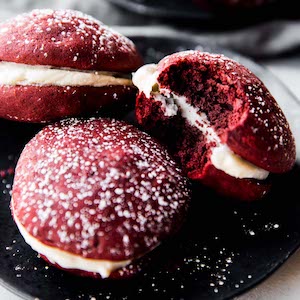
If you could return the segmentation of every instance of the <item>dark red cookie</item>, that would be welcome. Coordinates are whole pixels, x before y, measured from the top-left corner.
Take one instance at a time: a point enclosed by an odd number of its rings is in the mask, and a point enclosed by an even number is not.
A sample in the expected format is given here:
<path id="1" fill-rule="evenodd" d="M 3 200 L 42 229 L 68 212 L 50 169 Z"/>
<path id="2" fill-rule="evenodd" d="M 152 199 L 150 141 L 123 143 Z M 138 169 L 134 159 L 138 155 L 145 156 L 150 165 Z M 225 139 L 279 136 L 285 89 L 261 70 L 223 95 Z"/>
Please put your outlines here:
<path id="1" fill-rule="evenodd" d="M 146 134 L 132 126 L 120 121 L 105 119 L 68 119 L 46 127 L 26 145 L 21 155 L 16 168 L 11 204 L 13 216 L 26 241 L 38 252 L 45 256 L 51 263 L 78 273 L 93 276 L 98 273 L 105 277 L 110 275 L 102 270 L 84 269 L 71 264 L 49 252 L 45 247 L 49 246 L 62 251 L 63 255 L 74 255 L 78 258 L 89 259 L 95 267 L 97 260 L 107 260 L 114 263 L 133 260 L 133 265 L 129 267 L 129 261 L 122 264 L 128 268 L 113 272 L 112 276 L 128 276 L 134 270 L 139 269 L 135 265 L 136 260 L 156 247 L 165 239 L 177 231 L 184 220 L 190 196 L 187 180 L 163 147 Z M 36 241 L 42 244 L 42 250 L 36 246 Z"/>
<path id="2" fill-rule="evenodd" d="M 295 163 L 295 143 L 286 118 L 275 100 L 261 81 L 248 69 L 236 62 L 222 55 L 217 55 L 195 51 L 185 51 L 168 56 L 159 62 L 158 66 L 143 67 L 135 73 L 133 80 L 140 90 L 136 104 L 136 114 L 138 122 L 146 129 L 168 146 L 170 150 L 190 178 L 201 181 L 224 195 L 245 200 L 252 200 L 260 198 L 267 193 L 270 186 L 267 179 L 269 173 L 283 173 L 289 171 Z"/>
<path id="3" fill-rule="evenodd" d="M 0 24 L 0 86 L 1 104 L 0 117 L 17 120 L 32 122 L 41 122 L 50 121 L 68 116 L 73 116 L 88 112 L 94 112 L 114 102 L 114 98 L 118 98 L 118 105 L 114 105 L 112 110 L 119 111 L 119 105 L 131 103 L 136 91 L 131 82 L 130 76 L 142 63 L 141 57 L 132 41 L 93 18 L 78 11 L 40 9 L 23 14 Z M 115 89 L 110 103 L 105 95 L 107 88 L 111 91 Z M 54 109 L 59 102 L 60 110 Z M 73 107 L 74 93 L 76 105 Z M 58 91 L 53 93 L 55 87 Z M 48 106 L 52 107 L 50 112 Z M 64 92 L 67 88 L 68 92 Z"/>
<path id="4" fill-rule="evenodd" d="M 115 117 L 123 115 L 134 108 L 134 101 L 136 94 L 136 89 L 131 86 L 108 86 L 100 87 L 80 86 L 76 87 L 42 86 L 19 86 L 13 87 L 7 85 L 0 87 L 1 100 L 0 116 L 17 121 L 46 123 L 50 120 L 54 120 L 60 117 L 71 115 L 72 116 L 96 114 L 103 114 L 109 111 L 109 115 Z"/>

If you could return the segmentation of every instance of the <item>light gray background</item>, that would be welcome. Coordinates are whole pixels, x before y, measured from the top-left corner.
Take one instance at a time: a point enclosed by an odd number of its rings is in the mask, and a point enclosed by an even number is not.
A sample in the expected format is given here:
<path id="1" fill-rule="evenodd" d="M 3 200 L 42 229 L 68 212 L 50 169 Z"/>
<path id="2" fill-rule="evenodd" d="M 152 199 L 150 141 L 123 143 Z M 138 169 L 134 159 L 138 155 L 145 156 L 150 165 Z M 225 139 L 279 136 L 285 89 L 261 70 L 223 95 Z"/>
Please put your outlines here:
<path id="1" fill-rule="evenodd" d="M 260 63 L 272 72 L 275 76 L 279 77 L 294 94 L 299 100 L 300 96 L 300 54 L 295 51 L 291 55 L 287 55 L 286 50 L 300 46 L 300 22 L 294 21 L 287 22 L 283 20 L 260 26 L 252 27 L 246 29 L 223 33 L 205 32 L 193 32 L 203 41 L 209 39 L 255 58 L 259 55 L 279 54 L 284 53 L 284 58 L 277 57 L 260 59 Z M 102 0 L 79 0 L 49 1 L 12 0 L 8 1 L 0 1 L 0 21 L 4 20 L 17 14 L 36 8 L 70 8 L 79 10 L 88 13 L 101 20 L 108 25 L 120 25 L 135 26 L 123 29 L 116 27 L 121 31 L 144 32 L 148 34 L 160 34 L 177 35 L 172 26 L 164 24 L 159 24 L 154 20 L 150 18 L 140 17 L 130 13 L 117 9 L 106 2 Z M 235 299 L 236 300 L 300 300 L 300 249 L 288 259 L 286 263 L 267 279 L 251 290 Z M 0 286 L 0 300 L 21 300 L 20 298 Z M 261 38 L 261 33 L 269 34 L 267 39 L 261 43 L 257 43 L 257 40 Z M 187 35 L 187 29 L 181 31 Z M 278 33 L 274 34 L 274 29 Z"/>

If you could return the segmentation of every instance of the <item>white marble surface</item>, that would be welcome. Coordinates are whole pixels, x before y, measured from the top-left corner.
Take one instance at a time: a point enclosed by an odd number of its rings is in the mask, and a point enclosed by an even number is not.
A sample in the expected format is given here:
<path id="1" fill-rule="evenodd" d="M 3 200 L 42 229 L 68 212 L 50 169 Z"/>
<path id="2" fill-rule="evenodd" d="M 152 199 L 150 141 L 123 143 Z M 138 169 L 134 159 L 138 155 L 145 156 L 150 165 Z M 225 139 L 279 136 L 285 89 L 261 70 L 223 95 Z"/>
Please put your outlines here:
<path id="1" fill-rule="evenodd" d="M 300 250 L 299 250 L 294 254 L 274 273 L 260 284 L 240 296 L 235 298 L 235 300 L 300 300 Z M 277 59 L 259 62 L 281 79 L 300 101 L 300 52 L 299 55 L 295 55 L 281 59 Z M 0 1 L 0 20 L 23 11 L 28 8 L 32 9 L 32 0 L 21 1 L 11 0 L 9 8 L 6 1 Z M 0 284 L 0 300 L 22 300 L 20 298 L 4 288 Z M 66 1 L 54 1 L 50 4 L 61 7 L 72 7 L 73 0 Z M 33 7 L 48 7 L 43 0 Z M 104 13 L 106 13 L 108 9 L 104 4 Z M 82 7 L 78 4 L 75 8 L 79 9 Z M 162 32 L 159 28 L 156 32 Z M 113 23 L 117 18 L 112 20 Z M 148 33 L 152 33 L 151 29 Z M 48 0 L 46 3 L 50 3 Z"/>

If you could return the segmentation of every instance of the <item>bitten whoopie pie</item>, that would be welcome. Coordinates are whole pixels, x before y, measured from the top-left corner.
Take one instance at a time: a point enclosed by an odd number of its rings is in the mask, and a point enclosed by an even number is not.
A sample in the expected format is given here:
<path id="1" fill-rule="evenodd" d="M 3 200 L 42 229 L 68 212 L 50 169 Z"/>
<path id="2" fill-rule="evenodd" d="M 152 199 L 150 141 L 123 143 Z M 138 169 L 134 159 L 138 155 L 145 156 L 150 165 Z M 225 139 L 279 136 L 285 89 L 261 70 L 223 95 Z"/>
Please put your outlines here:
<path id="1" fill-rule="evenodd" d="M 139 89 L 136 105 L 136 115 L 138 123 L 161 141 L 166 144 L 189 178 L 203 183 L 213 188 L 222 195 L 243 200 L 256 200 L 266 194 L 270 187 L 269 173 L 285 173 L 293 167 L 296 155 L 294 139 L 287 121 L 282 111 L 275 100 L 262 82 L 249 70 L 237 62 L 222 55 L 218 55 L 197 51 L 186 51 L 173 54 L 163 59 L 156 65 L 145 65 L 134 74 L 133 81 Z"/>
<path id="2" fill-rule="evenodd" d="M 44 258 L 55 266 L 82 275 L 108 277 L 126 277 L 136 270 L 133 266 L 136 260 L 149 252 L 170 236 L 176 233 L 184 221 L 190 198 L 190 192 L 187 179 L 164 148 L 148 135 L 121 121 L 91 118 L 86 120 L 80 119 L 68 119 L 49 125 L 40 131 L 25 147 L 20 157 L 16 168 L 12 194 L 11 207 L 13 217 L 26 242 Z"/>
<path id="3" fill-rule="evenodd" d="M 69 116 L 81 115 L 98 111 L 105 108 L 115 112 L 134 106 L 134 99 L 136 90 L 131 81 L 131 73 L 142 65 L 142 60 L 133 42 L 90 16 L 77 11 L 69 10 L 56 10 L 42 9 L 23 14 L 0 24 L 0 117 L 25 122 L 45 122 Z"/>

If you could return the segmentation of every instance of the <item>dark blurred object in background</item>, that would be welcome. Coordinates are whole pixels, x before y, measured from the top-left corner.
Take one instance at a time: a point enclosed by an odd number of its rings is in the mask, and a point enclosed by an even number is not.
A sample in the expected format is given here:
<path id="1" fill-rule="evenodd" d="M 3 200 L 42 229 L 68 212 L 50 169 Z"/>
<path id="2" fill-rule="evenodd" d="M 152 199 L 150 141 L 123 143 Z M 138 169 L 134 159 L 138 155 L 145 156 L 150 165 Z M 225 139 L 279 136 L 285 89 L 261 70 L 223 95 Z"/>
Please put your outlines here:
<path id="1" fill-rule="evenodd" d="M 268 4 L 272 2 L 276 2 L 276 0 L 212 0 L 213 3 L 219 4 L 222 6 L 232 8 L 237 8 L 241 9 L 246 8 L 255 8 L 263 6 Z M 196 0 L 196 2 L 199 1 L 201 2 L 201 0 Z"/>
<path id="2" fill-rule="evenodd" d="M 240 27 L 246 25 L 256 24 L 260 22 L 282 19 L 293 19 L 299 16 L 295 0 L 171 0 L 116 0 L 107 0 L 128 12 L 134 12 L 138 15 L 145 15 L 151 17 L 144 20 L 145 23 L 154 22 L 180 24 L 185 26 L 205 28 L 210 28 L 223 30 L 230 27 Z"/>
<path id="3" fill-rule="evenodd" d="M 277 2 L 280 0 L 192 0 L 193 3 L 201 8 L 201 9 L 206 10 L 216 11 L 220 13 L 224 13 L 224 9 L 229 11 L 232 10 L 256 9 L 259 8 L 266 6 L 273 2 Z"/>
<path id="4" fill-rule="evenodd" d="M 171 37 L 181 37 L 186 39 L 193 38 L 204 44 L 208 39 L 212 43 L 241 53 L 256 58 L 276 57 L 298 51 L 300 47 L 300 14 L 295 0 L 87 0 L 83 1 L 79 0 L 55 1 L 45 0 L 41 1 L 33 0 L 18 0 L 10 1 L 0 0 L 0 21 L 35 8 L 72 9 L 79 10 L 95 17 L 110 26 L 121 26 L 117 29 L 125 34 L 142 35 L 155 35 Z"/>

